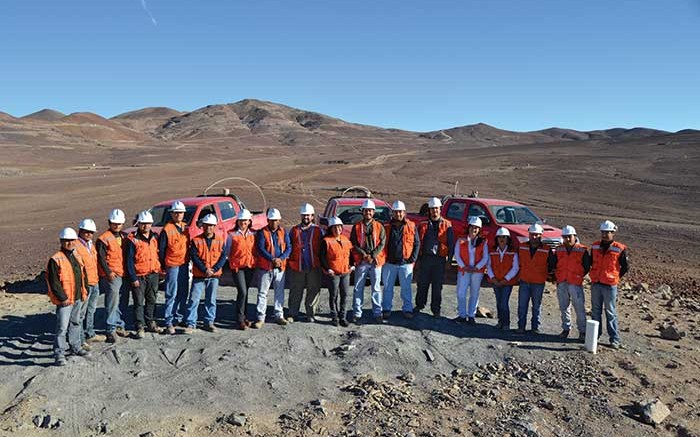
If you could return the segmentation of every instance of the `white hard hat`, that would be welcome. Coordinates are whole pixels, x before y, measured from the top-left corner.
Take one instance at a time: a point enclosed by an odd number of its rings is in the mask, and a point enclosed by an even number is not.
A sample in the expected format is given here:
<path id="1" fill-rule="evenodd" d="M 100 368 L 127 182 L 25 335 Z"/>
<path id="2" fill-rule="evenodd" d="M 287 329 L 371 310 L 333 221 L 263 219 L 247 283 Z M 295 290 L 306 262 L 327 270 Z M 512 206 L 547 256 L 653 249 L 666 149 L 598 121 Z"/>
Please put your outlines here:
<path id="1" fill-rule="evenodd" d="M 186 212 L 186 208 L 183 202 L 177 200 L 172 203 L 171 207 L 170 212 Z"/>
<path id="2" fill-rule="evenodd" d="M 300 214 L 303 215 L 311 215 L 315 214 L 315 212 L 314 208 L 311 204 L 307 203 L 306 203 L 301 206 L 300 210 Z"/>
<path id="3" fill-rule="evenodd" d="M 478 217 L 474 216 L 470 216 L 468 220 L 468 225 L 480 227 L 481 229 L 482 225 L 482 220 Z"/>
<path id="4" fill-rule="evenodd" d="M 236 218 L 236 220 L 248 220 L 252 219 L 252 214 L 246 209 L 241 209 L 237 215 Z"/>
<path id="5" fill-rule="evenodd" d="M 613 221 L 608 220 L 603 221 L 600 226 L 600 231 L 608 231 L 617 232 L 617 227 Z"/>
<path id="6" fill-rule="evenodd" d="M 142 224 L 146 224 L 150 223 L 152 224 L 154 220 L 153 219 L 152 215 L 149 210 L 140 211 L 137 217 L 137 223 Z"/>
<path id="7" fill-rule="evenodd" d="M 398 200 L 393 203 L 392 208 L 395 211 L 406 211 L 406 209 L 405 204 L 401 201 Z"/>
<path id="8" fill-rule="evenodd" d="M 533 224 L 528 228 L 528 233 L 537 234 L 541 234 L 543 233 L 543 229 L 541 225 L 537 223 Z"/>
<path id="9" fill-rule="evenodd" d="M 207 214 L 203 219 L 201 222 L 203 224 L 212 225 L 216 225 L 217 223 L 217 217 L 213 214 Z"/>
<path id="10" fill-rule="evenodd" d="M 440 199 L 436 197 L 432 197 L 428 202 L 428 207 L 430 208 L 439 207 L 437 208 L 442 207 L 442 204 Z"/>
<path id="11" fill-rule="evenodd" d="M 566 225 L 562 230 L 562 236 L 576 235 L 576 231 L 574 227 L 569 225 Z"/>
<path id="12" fill-rule="evenodd" d="M 328 226 L 343 225 L 343 224 L 342 220 L 338 217 L 334 216 L 334 217 L 329 218 L 328 222 Z"/>
<path id="13" fill-rule="evenodd" d="M 270 220 L 281 220 L 281 214 L 279 210 L 275 208 L 270 208 L 267 213 L 267 219 Z"/>
<path id="14" fill-rule="evenodd" d="M 375 203 L 370 199 L 368 199 L 364 201 L 361 207 L 361 209 L 372 209 L 372 210 L 376 209 Z"/>
<path id="15" fill-rule="evenodd" d="M 59 238 L 63 240 L 76 240 L 78 237 L 75 230 L 69 227 L 67 227 L 62 230 L 59 235 Z"/>
<path id="16" fill-rule="evenodd" d="M 84 230 L 91 232 L 96 232 L 96 227 L 95 222 L 91 219 L 87 218 L 82 220 L 79 224 L 79 229 Z"/>
<path id="17" fill-rule="evenodd" d="M 119 224 L 123 224 L 125 221 L 125 215 L 123 211 L 119 209 L 114 209 L 110 214 L 108 220 L 112 223 Z"/>
<path id="18" fill-rule="evenodd" d="M 499 236 L 510 236 L 510 232 L 509 231 L 507 228 L 502 227 L 497 230 L 496 234 L 497 238 Z"/>

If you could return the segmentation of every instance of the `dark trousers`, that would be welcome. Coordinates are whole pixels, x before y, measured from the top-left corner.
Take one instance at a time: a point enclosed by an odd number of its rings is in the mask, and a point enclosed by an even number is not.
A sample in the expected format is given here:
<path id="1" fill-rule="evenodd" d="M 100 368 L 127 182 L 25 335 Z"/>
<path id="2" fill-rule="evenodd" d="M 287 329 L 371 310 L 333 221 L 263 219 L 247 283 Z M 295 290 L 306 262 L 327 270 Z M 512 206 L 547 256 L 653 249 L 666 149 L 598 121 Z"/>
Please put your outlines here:
<path id="1" fill-rule="evenodd" d="M 329 303 L 331 318 L 345 320 L 346 318 L 346 306 L 347 298 L 350 288 L 350 272 L 343 275 L 334 275 L 329 279 L 332 281 L 332 285 L 329 289 Z"/>
<path id="2" fill-rule="evenodd" d="M 156 272 L 147 275 L 138 277 L 139 287 L 131 287 L 134 310 L 135 325 L 137 330 L 143 328 L 148 324 L 155 321 L 155 309 L 158 287 L 159 276 Z"/>
<path id="3" fill-rule="evenodd" d="M 509 300 L 513 287 L 512 285 L 507 285 L 502 287 L 494 287 L 494 293 L 495 291 L 497 310 L 498 320 L 502 327 L 508 328 L 510 325 L 510 317 Z"/>
<path id="4" fill-rule="evenodd" d="M 248 302 L 248 287 L 252 285 L 255 269 L 253 268 L 244 268 L 232 273 L 232 277 L 237 290 L 237 310 L 238 314 L 237 319 L 239 323 L 249 319 L 246 315 L 246 311 Z M 255 316 L 251 319 L 255 320 Z"/>
<path id="5" fill-rule="evenodd" d="M 415 307 L 419 310 L 424 309 L 427 303 L 428 289 L 431 286 L 431 309 L 432 313 L 436 314 L 440 313 L 441 305 L 441 295 L 445 272 L 446 258 L 437 256 L 427 255 L 419 258 L 419 269 Z"/>

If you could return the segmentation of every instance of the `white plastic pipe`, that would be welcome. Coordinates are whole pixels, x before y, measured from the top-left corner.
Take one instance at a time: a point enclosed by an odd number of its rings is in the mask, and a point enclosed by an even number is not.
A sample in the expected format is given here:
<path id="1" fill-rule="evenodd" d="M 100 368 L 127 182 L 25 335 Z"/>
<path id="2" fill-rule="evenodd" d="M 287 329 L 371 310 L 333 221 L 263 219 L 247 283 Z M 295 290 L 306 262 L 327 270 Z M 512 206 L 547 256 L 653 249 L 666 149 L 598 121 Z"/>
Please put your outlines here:
<path id="1" fill-rule="evenodd" d="M 599 326 L 599 322 L 594 320 L 587 320 L 586 325 L 585 346 L 586 350 L 594 354 L 597 354 L 598 338 Z"/>

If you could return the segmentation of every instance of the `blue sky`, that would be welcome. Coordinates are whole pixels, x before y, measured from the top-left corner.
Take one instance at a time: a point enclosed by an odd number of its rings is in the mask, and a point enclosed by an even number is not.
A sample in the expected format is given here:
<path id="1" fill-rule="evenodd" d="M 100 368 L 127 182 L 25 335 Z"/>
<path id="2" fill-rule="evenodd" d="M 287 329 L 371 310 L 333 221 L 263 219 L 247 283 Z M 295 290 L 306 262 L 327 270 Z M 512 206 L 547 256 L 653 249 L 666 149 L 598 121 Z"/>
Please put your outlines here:
<path id="1" fill-rule="evenodd" d="M 200 0 L 5 0 L 0 11 L 0 110 L 19 117 L 48 106 L 63 112 L 90 111 L 109 116 L 148 106 L 166 106 L 181 110 L 193 110 L 208 104 L 233 102 L 245 98 L 265 99 L 361 123 L 423 131 L 483 122 L 511 130 L 532 130 L 555 126 L 584 130 L 642 126 L 671 130 L 700 127 L 700 0 L 460 0 L 373 0 L 278 1 Z"/>

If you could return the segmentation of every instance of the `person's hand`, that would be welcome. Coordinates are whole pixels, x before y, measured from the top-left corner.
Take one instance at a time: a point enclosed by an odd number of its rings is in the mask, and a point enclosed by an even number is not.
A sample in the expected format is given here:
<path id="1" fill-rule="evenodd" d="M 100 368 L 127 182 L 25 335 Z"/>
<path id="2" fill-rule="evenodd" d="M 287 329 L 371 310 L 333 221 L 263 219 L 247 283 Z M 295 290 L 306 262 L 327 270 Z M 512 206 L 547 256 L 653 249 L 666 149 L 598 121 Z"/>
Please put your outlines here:
<path id="1" fill-rule="evenodd" d="M 114 281 L 117 277 L 117 275 L 113 272 L 112 272 L 108 275 L 109 281 Z"/>
<path id="2" fill-rule="evenodd" d="M 64 307 L 62 306 L 67 306 L 69 303 L 68 299 L 67 299 L 60 301 L 59 306 Z"/>
<path id="3" fill-rule="evenodd" d="M 212 277 L 214 275 L 214 271 L 210 268 L 208 268 L 205 273 L 206 275 L 206 277 Z"/>
<path id="4" fill-rule="evenodd" d="M 328 269 L 327 272 L 328 275 L 333 276 L 335 275 L 335 273 L 332 269 Z"/>
<path id="5" fill-rule="evenodd" d="M 136 280 L 132 282 L 132 286 L 135 288 L 137 288 L 141 285 L 140 284 L 139 280 Z"/>
<path id="6" fill-rule="evenodd" d="M 372 263 L 372 256 L 368 254 L 365 254 L 363 257 L 363 261 L 367 263 Z"/>
<path id="7" fill-rule="evenodd" d="M 350 272 L 351 272 L 355 271 L 355 267 L 354 265 L 350 267 Z"/>

